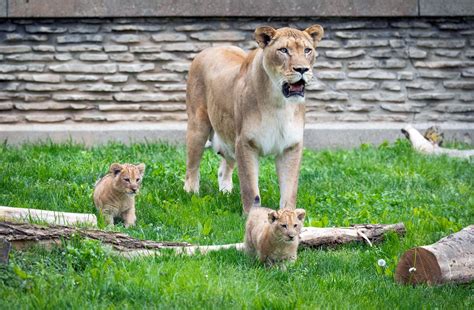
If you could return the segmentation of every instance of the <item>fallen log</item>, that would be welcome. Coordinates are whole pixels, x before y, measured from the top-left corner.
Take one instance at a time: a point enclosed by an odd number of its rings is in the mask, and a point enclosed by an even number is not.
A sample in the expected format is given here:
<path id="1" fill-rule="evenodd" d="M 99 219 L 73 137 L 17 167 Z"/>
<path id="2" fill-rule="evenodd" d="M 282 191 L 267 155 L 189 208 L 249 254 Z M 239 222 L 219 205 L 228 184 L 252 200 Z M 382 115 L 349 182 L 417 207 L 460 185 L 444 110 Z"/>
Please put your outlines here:
<path id="1" fill-rule="evenodd" d="M 0 237 L 11 243 L 15 249 L 22 249 L 37 244 L 48 246 L 58 244 L 63 240 L 69 239 L 74 235 L 101 241 L 104 245 L 108 245 L 119 254 L 126 257 L 146 256 L 159 254 L 162 249 L 170 249 L 179 254 L 193 255 L 197 253 L 204 254 L 208 252 L 234 248 L 241 251 L 244 247 L 242 243 L 219 245 L 196 246 L 185 242 L 160 242 L 136 239 L 122 233 L 94 229 L 78 228 L 66 226 L 43 226 L 24 223 L 0 222 Z M 406 232 L 403 223 L 384 225 L 357 225 L 345 228 L 325 228 L 307 227 L 302 229 L 300 245 L 304 247 L 329 246 L 357 241 L 370 243 L 380 241 L 387 232 L 393 232 L 402 235 Z"/>
<path id="2" fill-rule="evenodd" d="M 4 206 L 0 206 L 0 221 L 18 221 L 27 222 L 36 221 L 59 225 L 75 225 L 80 224 L 97 226 L 97 217 L 93 214 L 88 214 L 64 212 L 24 208 L 16 208 Z"/>
<path id="3" fill-rule="evenodd" d="M 393 232 L 399 235 L 404 235 L 406 231 L 403 223 L 399 223 L 395 224 L 366 224 L 354 225 L 350 227 L 333 227 L 329 228 L 307 227 L 303 228 L 300 234 L 300 246 L 311 247 L 328 246 L 348 243 L 356 241 L 363 242 L 367 242 L 370 246 L 373 243 L 383 240 L 385 234 L 389 232 Z"/>
<path id="4" fill-rule="evenodd" d="M 449 283 L 468 283 L 474 280 L 474 225 L 471 225 L 456 233 L 448 236 L 431 245 L 417 247 L 409 250 L 402 255 L 395 271 L 395 280 L 402 284 L 412 284 L 414 285 L 424 283 L 431 285 Z"/>
<path id="5" fill-rule="evenodd" d="M 445 154 L 451 157 L 465 158 L 469 158 L 474 155 L 474 150 L 465 150 L 451 149 L 443 148 L 437 145 L 432 143 L 425 138 L 422 134 L 411 125 L 407 125 L 401 130 L 404 135 L 409 139 L 412 145 L 415 150 L 421 153 L 433 155 L 438 155 Z"/>

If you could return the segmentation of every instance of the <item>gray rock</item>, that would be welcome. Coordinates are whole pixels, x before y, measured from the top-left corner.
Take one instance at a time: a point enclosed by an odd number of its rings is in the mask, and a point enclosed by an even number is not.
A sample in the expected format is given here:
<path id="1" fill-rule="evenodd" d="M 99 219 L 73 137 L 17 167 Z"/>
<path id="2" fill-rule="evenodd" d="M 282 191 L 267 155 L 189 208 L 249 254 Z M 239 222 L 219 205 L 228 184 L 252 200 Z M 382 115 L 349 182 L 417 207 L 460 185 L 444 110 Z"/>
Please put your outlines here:
<path id="1" fill-rule="evenodd" d="M 346 107 L 347 111 L 354 112 L 370 112 L 375 110 L 375 106 L 370 104 L 352 104 Z"/>
<path id="2" fill-rule="evenodd" d="M 35 25 L 34 25 L 26 25 L 25 27 L 25 31 L 29 33 L 65 33 L 67 30 L 67 28 L 58 26 Z"/>
<path id="3" fill-rule="evenodd" d="M 0 102 L 0 111 L 12 110 L 13 108 L 13 104 L 10 102 Z"/>
<path id="4" fill-rule="evenodd" d="M 454 58 L 458 58 L 461 52 L 462 51 L 444 50 L 436 50 L 435 53 L 435 55 L 443 57 Z"/>
<path id="5" fill-rule="evenodd" d="M 108 56 L 107 54 L 95 53 L 83 53 L 79 55 L 79 59 L 83 61 L 106 61 L 108 60 Z"/>
<path id="6" fill-rule="evenodd" d="M 432 82 L 412 82 L 405 84 L 406 89 L 407 88 L 417 89 L 426 90 L 432 90 L 436 89 L 436 84 Z"/>
<path id="7" fill-rule="evenodd" d="M 347 78 L 344 72 L 336 71 L 320 71 L 316 73 L 316 77 L 319 79 L 326 80 L 339 80 Z"/>
<path id="8" fill-rule="evenodd" d="M 329 101 L 336 100 L 346 101 L 349 99 L 349 95 L 346 93 L 327 91 L 329 92 L 315 93 L 311 93 L 307 94 L 307 98 L 325 101 Z"/>
<path id="9" fill-rule="evenodd" d="M 377 84 L 373 82 L 350 81 L 343 81 L 345 82 L 340 82 L 336 83 L 336 89 L 339 90 L 366 90 L 373 89 L 375 88 Z"/>
<path id="10" fill-rule="evenodd" d="M 98 76 L 90 75 L 65 75 L 65 80 L 69 82 L 75 82 L 94 81 L 98 81 L 99 79 L 99 77 Z"/>
<path id="11" fill-rule="evenodd" d="M 380 87 L 380 88 L 384 90 L 394 91 L 401 91 L 401 87 L 399 83 L 387 82 L 383 82 Z"/>
<path id="12" fill-rule="evenodd" d="M 110 38 L 113 42 L 120 43 L 138 43 L 143 41 L 147 38 L 145 36 L 141 35 L 123 34 L 125 35 L 114 35 Z"/>
<path id="13" fill-rule="evenodd" d="M 185 41 L 187 40 L 187 36 L 185 34 L 179 33 L 173 33 L 169 32 L 171 33 L 161 33 L 153 35 L 152 36 L 152 41 L 157 42 L 176 42 Z"/>
<path id="14" fill-rule="evenodd" d="M 76 25 L 68 25 L 68 27 L 69 33 L 76 34 L 76 33 L 81 34 L 85 34 L 96 33 L 99 31 L 100 25 L 90 25 L 82 24 L 78 24 Z"/>
<path id="15" fill-rule="evenodd" d="M 114 100 L 121 102 L 123 101 L 128 102 L 162 102 L 181 101 L 185 101 L 185 95 L 172 95 L 152 93 L 144 94 L 137 94 L 119 93 L 114 95 Z"/>
<path id="16" fill-rule="evenodd" d="M 46 45 L 38 45 L 36 46 L 32 46 L 32 50 L 34 51 L 41 52 L 55 52 L 55 48 L 54 46 Z"/>
<path id="17" fill-rule="evenodd" d="M 161 52 L 162 49 L 161 46 L 155 45 L 152 45 L 148 46 L 132 46 L 129 50 L 133 53 L 156 53 Z"/>
<path id="18" fill-rule="evenodd" d="M 341 104 L 325 104 L 324 109 L 328 112 L 334 112 L 332 113 L 343 112 L 344 110 L 344 106 Z"/>
<path id="19" fill-rule="evenodd" d="M 48 74 L 19 74 L 18 77 L 19 80 L 34 82 L 47 83 L 60 83 L 61 81 L 61 77 L 60 75 Z"/>
<path id="20" fill-rule="evenodd" d="M 172 52 L 198 52 L 203 50 L 208 47 L 210 47 L 210 43 L 169 43 L 171 44 L 167 44 L 162 47 L 163 51 Z"/>
<path id="21" fill-rule="evenodd" d="M 362 70 L 358 71 L 356 71 L 348 73 L 348 77 L 353 78 L 359 78 L 378 79 L 376 80 L 383 79 L 392 80 L 397 78 L 397 76 L 395 73 L 386 71 L 363 70 Z"/>
<path id="22" fill-rule="evenodd" d="M 375 67 L 376 66 L 376 62 L 372 61 L 350 61 L 349 63 L 348 61 L 347 67 L 350 69 L 370 69 Z"/>
<path id="23" fill-rule="evenodd" d="M 411 46 L 408 50 L 408 57 L 414 59 L 419 59 L 426 58 L 427 54 L 427 52 L 423 50 L 412 47 Z"/>
<path id="24" fill-rule="evenodd" d="M 461 48 L 465 46 L 465 40 L 417 40 L 416 45 L 420 47 L 435 48 Z"/>
<path id="25" fill-rule="evenodd" d="M 135 73 L 140 72 L 151 71 L 155 69 L 155 65 L 150 63 L 146 64 L 118 64 L 119 72 L 126 72 Z"/>
<path id="26" fill-rule="evenodd" d="M 337 37 L 343 39 L 359 39 L 361 38 L 361 34 L 359 32 L 341 31 L 337 31 L 333 34 Z"/>
<path id="27" fill-rule="evenodd" d="M 0 123 L 16 123 L 21 121 L 22 119 L 23 118 L 18 115 L 8 115 L 0 114 Z"/>
<path id="28" fill-rule="evenodd" d="M 136 77 L 138 81 L 147 82 L 147 81 L 158 82 L 180 82 L 183 78 L 180 74 L 168 73 L 160 73 L 158 74 L 140 74 Z"/>
<path id="29" fill-rule="evenodd" d="M 0 64 L 0 73 L 18 72 L 23 71 L 27 71 L 28 69 L 29 68 L 25 65 L 4 65 Z"/>
<path id="30" fill-rule="evenodd" d="M 457 89 L 470 90 L 474 90 L 474 81 L 444 81 L 443 84 L 445 88 L 450 89 Z"/>
<path id="31" fill-rule="evenodd" d="M 65 115 L 39 114 L 29 114 L 25 116 L 25 120 L 29 122 L 40 123 L 55 123 L 62 122 L 66 121 L 69 117 Z"/>
<path id="32" fill-rule="evenodd" d="M 423 78 L 436 79 L 454 79 L 459 77 L 461 73 L 457 72 L 453 72 L 437 71 L 420 71 L 419 70 L 418 75 Z"/>
<path id="33" fill-rule="evenodd" d="M 335 62 L 331 61 L 327 62 L 320 61 L 316 61 L 313 67 L 316 69 L 338 69 L 342 68 L 342 63 L 340 62 Z"/>
<path id="34" fill-rule="evenodd" d="M 54 94 L 52 98 L 56 101 L 112 101 L 113 99 L 112 95 L 100 95 L 80 94 Z"/>
<path id="35" fill-rule="evenodd" d="M 112 76 L 105 76 L 104 79 L 105 82 L 114 83 L 123 83 L 128 81 L 128 76 L 126 75 L 114 75 Z"/>
<path id="36" fill-rule="evenodd" d="M 466 65 L 464 62 L 460 61 L 438 61 L 424 62 L 418 61 L 413 64 L 417 68 L 428 68 L 432 69 L 443 68 L 451 68 L 462 67 Z"/>
<path id="37" fill-rule="evenodd" d="M 146 61 L 162 61 L 177 60 L 178 58 L 172 53 L 168 53 L 162 52 L 164 53 L 143 54 L 141 54 L 137 57 L 141 60 Z"/>
<path id="38" fill-rule="evenodd" d="M 341 45 L 338 41 L 328 40 L 323 40 L 318 43 L 317 48 L 340 48 L 341 46 Z"/>
<path id="39" fill-rule="evenodd" d="M 9 46 L 5 45 L 0 45 L 0 54 L 5 54 L 20 53 L 24 53 L 32 51 L 30 46 L 22 45 Z"/>
<path id="40" fill-rule="evenodd" d="M 149 91 L 148 87 L 144 85 L 138 84 L 131 84 L 124 86 L 121 90 L 125 92 L 143 91 Z"/>
<path id="41" fill-rule="evenodd" d="M 370 47 L 382 47 L 389 46 L 389 42 L 390 41 L 381 39 L 382 40 L 349 40 L 345 46 L 347 48 L 351 48 Z"/>
<path id="42" fill-rule="evenodd" d="M 385 110 L 392 112 L 407 112 L 418 113 L 426 106 L 423 104 L 381 104 L 380 108 L 381 107 L 384 111 Z"/>
<path id="43" fill-rule="evenodd" d="M 55 54 L 54 57 L 56 60 L 61 61 L 68 61 L 73 59 L 71 54 L 65 53 L 61 53 L 63 54 Z"/>
<path id="44" fill-rule="evenodd" d="M 27 62 L 34 61 L 53 61 L 54 59 L 54 55 L 52 54 L 39 54 L 29 53 L 25 53 L 23 54 L 17 54 L 9 55 L 5 57 L 8 60 L 16 61 L 20 62 L 24 62 L 29 61 Z"/>
<path id="45" fill-rule="evenodd" d="M 65 84 L 38 84 L 26 83 L 25 88 L 25 90 L 30 91 L 36 91 L 40 92 L 45 91 L 70 91 L 75 89 L 77 88 L 73 85 Z"/>
<path id="46" fill-rule="evenodd" d="M 102 104 L 98 107 L 100 111 L 137 111 L 140 109 L 140 105 L 136 104 Z"/>
<path id="47" fill-rule="evenodd" d="M 246 39 L 246 37 L 245 33 L 236 31 L 206 31 L 202 32 L 192 33 L 190 36 L 191 38 L 196 39 L 200 41 L 223 41 L 227 42 L 232 41 L 242 41 Z"/>
<path id="48" fill-rule="evenodd" d="M 365 51 L 361 50 L 353 50 L 349 51 L 345 50 L 339 50 L 335 51 L 326 51 L 325 54 L 326 57 L 331 58 L 342 59 L 359 57 L 360 56 L 365 55 Z"/>
<path id="49" fill-rule="evenodd" d="M 128 51 L 128 46 L 122 45 L 104 45 L 104 51 L 108 53 L 111 52 L 124 52 Z"/>
<path id="50" fill-rule="evenodd" d="M 428 93 L 424 93 L 408 94 L 408 98 L 411 100 L 450 100 L 455 98 L 455 94 L 449 93 L 438 93 L 430 92 Z"/>
<path id="51" fill-rule="evenodd" d="M 79 88 L 80 91 L 91 92 L 116 92 L 120 91 L 120 88 L 109 84 L 97 83 L 95 84 L 91 84 L 81 85 Z"/>
<path id="52" fill-rule="evenodd" d="M 103 40 L 103 36 L 101 35 L 93 35 L 89 34 L 77 35 L 72 35 L 68 34 L 70 35 L 58 36 L 56 39 L 57 43 L 61 44 L 70 43 L 74 43 L 93 42 L 102 42 Z"/>
<path id="53" fill-rule="evenodd" d="M 129 53 L 119 53 L 115 54 L 108 54 L 110 59 L 110 60 L 120 62 L 131 62 L 135 60 L 135 56 L 133 54 Z"/>
<path id="54" fill-rule="evenodd" d="M 188 72 L 190 67 L 190 63 L 184 63 L 178 62 L 180 63 L 174 62 L 176 63 L 170 63 L 163 66 L 163 69 L 168 71 L 175 72 L 180 72 L 180 73 L 184 72 Z"/>
<path id="55" fill-rule="evenodd" d="M 398 59 L 389 59 L 385 60 L 381 60 L 378 62 L 378 66 L 379 68 L 392 69 L 396 69 L 405 68 L 407 64 L 406 65 L 406 61 Z"/>
<path id="56" fill-rule="evenodd" d="M 21 33 L 7 33 L 5 37 L 5 41 L 8 42 L 28 41 L 39 42 L 46 41 L 48 40 L 48 36 L 44 35 L 33 35 Z"/>
<path id="57" fill-rule="evenodd" d="M 161 91 L 168 91 L 172 92 L 177 91 L 186 91 L 186 84 L 157 84 L 156 87 Z M 309 84 L 306 88 L 307 90 L 308 88 Z"/>
<path id="58" fill-rule="evenodd" d="M 435 107 L 434 108 L 435 111 L 446 113 L 470 113 L 474 112 L 474 105 L 472 104 L 440 104 Z"/>
<path id="59" fill-rule="evenodd" d="M 465 69 L 467 70 L 463 70 L 461 74 L 463 77 L 467 77 L 470 78 L 474 77 L 474 69 Z"/>
<path id="60" fill-rule="evenodd" d="M 390 102 L 405 102 L 406 99 L 404 94 L 399 94 L 385 93 L 381 92 L 383 93 L 373 93 L 363 94 L 361 95 L 361 99 L 365 101 L 371 101 Z"/>
<path id="61" fill-rule="evenodd" d="M 0 81 L 12 81 L 16 79 L 15 75 L 9 74 L 0 74 Z"/>
<path id="62" fill-rule="evenodd" d="M 117 70 L 117 64 L 93 64 L 95 65 L 78 64 L 66 63 L 68 64 L 53 65 L 49 65 L 49 69 L 54 72 L 63 72 L 67 73 L 71 72 L 84 73 L 102 73 L 100 74 L 115 73 Z"/>
<path id="63" fill-rule="evenodd" d="M 77 45 L 71 45 L 57 46 L 56 49 L 59 52 L 101 52 L 103 48 L 102 47 L 101 45 L 81 44 Z"/>

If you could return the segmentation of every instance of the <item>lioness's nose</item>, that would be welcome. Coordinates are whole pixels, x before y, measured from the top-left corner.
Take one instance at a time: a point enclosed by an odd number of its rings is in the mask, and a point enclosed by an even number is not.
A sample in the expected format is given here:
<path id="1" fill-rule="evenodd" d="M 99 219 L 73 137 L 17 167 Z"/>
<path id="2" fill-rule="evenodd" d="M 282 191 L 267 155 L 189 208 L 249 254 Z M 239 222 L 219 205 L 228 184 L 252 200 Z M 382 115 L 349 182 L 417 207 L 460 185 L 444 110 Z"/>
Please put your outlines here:
<path id="1" fill-rule="evenodd" d="M 307 67 L 293 67 L 293 70 L 300 73 L 300 74 L 304 74 L 305 72 L 309 71 L 309 68 Z"/>

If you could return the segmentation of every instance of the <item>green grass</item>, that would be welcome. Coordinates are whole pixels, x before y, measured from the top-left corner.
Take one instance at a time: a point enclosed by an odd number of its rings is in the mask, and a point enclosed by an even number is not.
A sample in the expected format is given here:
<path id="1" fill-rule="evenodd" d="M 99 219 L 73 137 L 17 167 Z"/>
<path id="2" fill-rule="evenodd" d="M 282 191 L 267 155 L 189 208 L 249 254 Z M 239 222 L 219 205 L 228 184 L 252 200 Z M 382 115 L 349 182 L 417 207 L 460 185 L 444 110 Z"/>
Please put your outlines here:
<path id="1" fill-rule="evenodd" d="M 417 286 L 401 286 L 394 283 L 393 274 L 400 255 L 409 248 L 431 243 L 474 222 L 474 170 L 472 162 L 444 157 L 428 157 L 413 152 L 405 139 L 392 144 L 384 144 L 378 147 L 364 145 L 357 149 L 345 151 L 305 151 L 301 170 L 298 206 L 307 210 L 306 226 L 344 226 L 356 223 L 387 223 L 404 222 L 407 229 L 406 237 L 389 236 L 386 241 L 373 247 L 363 244 L 354 244 L 332 249 L 303 250 L 299 252 L 298 261 L 286 271 L 265 268 L 244 254 L 231 249 L 202 256 L 185 257 L 168 254 L 163 256 L 128 260 L 116 257 L 95 242 L 77 239 L 66 242 L 61 247 L 48 251 L 37 248 L 23 252 L 13 251 L 9 266 L 0 266 L 0 309 L 31 308 L 59 309 L 64 308 L 270 308 L 286 309 L 299 308 L 399 308 L 403 309 L 430 308 L 472 309 L 474 305 L 474 285 Z M 182 189 L 185 170 L 185 148 L 161 144 L 136 144 L 129 146 L 114 144 L 90 149 L 74 144 L 24 145 L 19 148 L 0 146 L 0 205 L 77 212 L 95 212 L 92 201 L 93 183 L 105 173 L 111 162 L 144 162 L 147 166 L 143 187 L 137 199 L 137 227 L 127 229 L 118 224 L 114 229 L 126 232 L 135 237 L 155 240 L 186 241 L 197 244 L 217 244 L 242 242 L 244 227 L 237 178 L 234 173 L 235 191 L 227 196 L 218 192 L 216 176 L 219 158 L 209 151 L 205 153 L 201 167 L 201 195 L 187 195 Z M 260 186 L 263 204 L 274 208 L 278 207 L 279 195 L 273 160 L 264 159 L 261 166 Z M 387 260 L 387 268 L 377 267 L 377 259 Z"/>

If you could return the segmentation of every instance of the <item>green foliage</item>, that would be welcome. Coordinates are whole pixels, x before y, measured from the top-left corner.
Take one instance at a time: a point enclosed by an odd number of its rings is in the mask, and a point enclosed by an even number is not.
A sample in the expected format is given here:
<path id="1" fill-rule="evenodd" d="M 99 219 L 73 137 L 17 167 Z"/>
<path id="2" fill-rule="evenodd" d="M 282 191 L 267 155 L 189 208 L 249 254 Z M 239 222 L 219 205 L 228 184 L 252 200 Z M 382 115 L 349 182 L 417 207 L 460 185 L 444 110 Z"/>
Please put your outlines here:
<path id="1" fill-rule="evenodd" d="M 414 153 L 406 140 L 399 140 L 394 144 L 384 143 L 379 146 L 365 145 L 353 150 L 304 152 L 298 196 L 298 206 L 307 210 L 306 225 L 323 227 L 330 226 L 346 226 L 357 223 L 387 223 L 404 222 L 407 228 L 407 236 L 388 235 L 384 242 L 371 247 L 365 244 L 353 244 L 333 249 L 301 250 L 296 264 L 289 266 L 287 271 L 265 268 L 243 253 L 231 250 L 189 257 L 167 253 L 161 256 L 129 260 L 117 257 L 95 241 L 74 238 L 51 250 L 36 248 L 23 252 L 13 251 L 9 266 L 0 266 L 0 292 L 1 308 L 246 308 L 474 308 L 473 285 L 430 287 L 402 287 L 393 282 L 393 275 L 400 255 L 411 247 L 431 243 L 474 222 L 474 170 L 471 162 L 445 157 L 429 157 Z M 185 241 L 197 244 L 219 244 L 241 242 L 245 233 L 237 178 L 234 173 L 235 191 L 230 194 L 219 194 L 217 184 L 218 157 L 210 151 L 205 152 L 201 167 L 201 195 L 188 195 L 182 190 L 185 171 L 185 147 L 164 144 L 111 144 L 90 149 L 80 145 L 47 143 L 40 145 L 26 145 L 19 147 L 0 146 L 0 205 L 77 212 L 96 213 L 92 200 L 93 186 L 113 162 L 144 162 L 147 166 L 143 187 L 137 198 L 137 226 L 126 229 L 121 223 L 113 228 L 138 238 L 172 241 Z M 277 208 L 279 200 L 279 191 L 273 160 L 263 159 L 261 165 L 260 188 L 264 205 Z M 383 268 L 377 264 L 379 258 L 387 262 Z"/>

